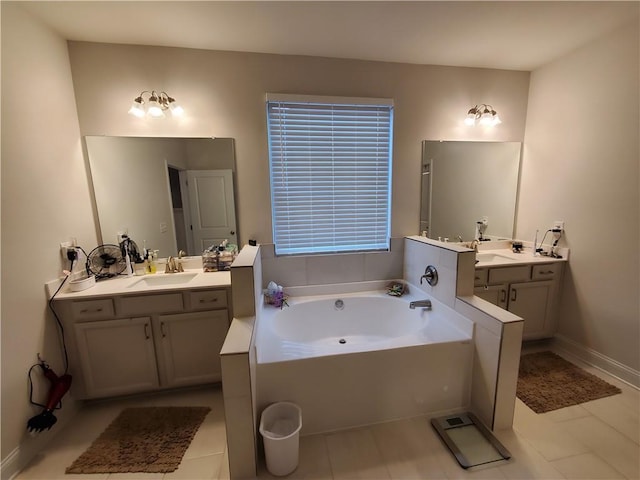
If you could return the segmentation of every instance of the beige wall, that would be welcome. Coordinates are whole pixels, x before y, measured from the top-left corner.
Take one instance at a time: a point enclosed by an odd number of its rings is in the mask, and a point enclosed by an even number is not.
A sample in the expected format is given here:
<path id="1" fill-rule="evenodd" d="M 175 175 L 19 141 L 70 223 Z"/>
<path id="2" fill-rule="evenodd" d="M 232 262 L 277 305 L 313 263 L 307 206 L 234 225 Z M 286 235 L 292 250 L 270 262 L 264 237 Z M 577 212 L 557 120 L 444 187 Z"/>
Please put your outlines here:
<path id="1" fill-rule="evenodd" d="M 567 338 L 636 370 L 640 370 L 639 251 L 639 118 L 639 52 L 638 23 L 633 24 L 582 48 L 532 73 L 525 141 L 517 236 L 532 241 L 536 229 L 545 230 L 556 220 L 565 220 L 566 235 L 562 242 L 571 252 L 562 298 L 559 333 Z"/>
<path id="2" fill-rule="evenodd" d="M 240 245 L 252 237 L 263 243 L 271 243 L 271 232 L 268 158 L 264 101 L 266 92 L 351 96 L 390 97 L 395 100 L 392 236 L 416 234 L 419 228 L 421 139 L 523 141 L 529 74 L 525 72 L 384 63 L 321 58 L 238 53 L 185 49 L 84 43 L 70 42 L 70 55 L 82 135 L 224 136 L 236 138 L 237 199 Z M 141 120 L 126 114 L 134 96 L 147 89 L 165 90 L 186 109 L 186 117 L 181 119 Z M 478 102 L 494 104 L 504 123 L 493 130 L 467 127 L 462 122 L 468 109 Z"/>
<path id="3" fill-rule="evenodd" d="M 59 347 L 55 320 L 47 311 L 44 284 L 60 275 L 62 267 L 59 244 L 74 235 L 81 245 L 95 245 L 96 239 L 82 150 L 66 42 L 14 4 L 2 2 L 2 151 L 1 207 L 2 223 L 2 237 L 1 374 L 2 409 L 1 428 L 1 452 L 4 478 L 6 457 L 23 441 L 21 452 L 27 456 L 27 450 L 34 451 L 54 433 L 44 433 L 34 438 L 27 435 L 26 420 L 40 411 L 28 403 L 27 372 L 40 352 L 57 374 L 62 374 L 64 368 Z M 64 409 L 56 413 L 60 421 L 74 408 L 68 394 L 64 400 Z M 48 383 L 38 372 L 34 372 L 34 381 L 48 390 Z M 46 398 L 36 397 L 36 401 L 44 402 Z"/>

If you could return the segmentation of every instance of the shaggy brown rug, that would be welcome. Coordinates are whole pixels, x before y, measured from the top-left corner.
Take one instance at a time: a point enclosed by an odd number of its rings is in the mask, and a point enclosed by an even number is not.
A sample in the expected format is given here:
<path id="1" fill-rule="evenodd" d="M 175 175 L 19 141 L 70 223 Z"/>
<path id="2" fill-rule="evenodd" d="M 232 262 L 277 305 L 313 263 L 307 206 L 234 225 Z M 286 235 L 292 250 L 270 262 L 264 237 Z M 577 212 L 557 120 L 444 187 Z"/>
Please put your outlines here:
<path id="1" fill-rule="evenodd" d="M 521 357 L 520 361 L 517 391 L 517 397 L 538 414 L 621 393 L 620 389 L 585 371 L 552 352 L 545 351 L 528 354 Z"/>
<path id="2" fill-rule="evenodd" d="M 195 434 L 210 409 L 209 407 L 143 407 L 125 409 L 119 415 L 82 455 L 75 460 L 71 466 L 66 469 L 66 473 L 90 474 L 95 473 L 160 472 L 172 472 L 176 470 Z"/>

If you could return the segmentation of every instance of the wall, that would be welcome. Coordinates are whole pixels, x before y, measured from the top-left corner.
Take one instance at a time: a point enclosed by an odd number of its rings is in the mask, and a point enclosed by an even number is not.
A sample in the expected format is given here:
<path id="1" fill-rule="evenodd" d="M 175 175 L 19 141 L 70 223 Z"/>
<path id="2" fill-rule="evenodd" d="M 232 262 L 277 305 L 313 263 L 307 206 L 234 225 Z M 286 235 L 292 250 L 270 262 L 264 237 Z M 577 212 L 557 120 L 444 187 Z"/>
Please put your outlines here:
<path id="1" fill-rule="evenodd" d="M 62 267 L 59 244 L 74 235 L 81 245 L 95 245 L 96 238 L 82 150 L 66 42 L 15 4 L 2 2 L 2 135 L 1 150 L 2 160 L 1 199 L 2 229 L 1 382 L 2 401 L 1 438 L 2 478 L 6 477 L 31 452 L 35 452 L 60 429 L 58 425 L 48 432 L 32 437 L 26 433 L 26 420 L 42 410 L 30 405 L 27 378 L 29 367 L 36 362 L 36 354 L 40 352 L 57 374 L 63 374 L 64 367 L 60 352 L 56 323 L 47 310 L 44 283 L 60 275 Z M 56 413 L 60 423 L 73 411 L 74 403 L 68 394 L 64 400 L 64 408 Z M 49 383 L 34 371 L 34 379 L 38 393 L 46 394 Z M 35 396 L 36 401 L 44 402 L 45 398 Z"/>
<path id="2" fill-rule="evenodd" d="M 421 141 L 425 139 L 523 141 L 529 73 L 525 72 L 415 65 L 294 56 L 285 56 L 172 48 L 70 42 L 69 48 L 82 135 L 197 136 L 222 136 L 235 138 L 238 221 L 241 245 L 252 238 L 263 244 L 272 242 L 271 229 L 268 158 L 264 100 L 266 92 L 348 96 L 390 97 L 395 100 L 392 217 L 392 236 L 398 237 L 419 232 Z M 165 90 L 185 108 L 185 116 L 179 119 L 141 120 L 127 114 L 127 109 L 135 96 L 147 89 Z M 497 128 L 489 129 L 464 126 L 463 121 L 468 109 L 478 102 L 492 103 L 498 111 L 504 123 Z"/>
<path id="3" fill-rule="evenodd" d="M 572 250 L 563 288 L 559 324 L 559 334 L 596 357 L 602 355 L 633 369 L 640 370 L 639 251 L 639 153 L 638 134 L 640 130 L 639 97 L 639 45 L 637 17 L 634 23 L 532 72 L 524 151 L 517 236 L 532 241 L 536 229 L 547 230 L 554 220 L 565 220 L 566 234 L 562 242 Z"/>

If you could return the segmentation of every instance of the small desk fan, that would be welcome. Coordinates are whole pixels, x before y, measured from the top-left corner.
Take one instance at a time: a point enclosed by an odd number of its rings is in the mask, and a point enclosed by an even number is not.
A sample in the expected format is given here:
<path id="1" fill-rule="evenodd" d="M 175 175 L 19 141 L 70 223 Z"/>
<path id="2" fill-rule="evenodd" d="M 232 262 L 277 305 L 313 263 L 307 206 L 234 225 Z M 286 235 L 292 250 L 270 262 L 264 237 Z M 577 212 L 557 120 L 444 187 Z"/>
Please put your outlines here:
<path id="1" fill-rule="evenodd" d="M 109 244 L 105 244 L 97 247 L 92 250 L 87 257 L 87 270 L 90 275 L 95 275 L 96 280 L 113 277 L 120 274 L 126 270 L 126 262 L 118 245 Z"/>

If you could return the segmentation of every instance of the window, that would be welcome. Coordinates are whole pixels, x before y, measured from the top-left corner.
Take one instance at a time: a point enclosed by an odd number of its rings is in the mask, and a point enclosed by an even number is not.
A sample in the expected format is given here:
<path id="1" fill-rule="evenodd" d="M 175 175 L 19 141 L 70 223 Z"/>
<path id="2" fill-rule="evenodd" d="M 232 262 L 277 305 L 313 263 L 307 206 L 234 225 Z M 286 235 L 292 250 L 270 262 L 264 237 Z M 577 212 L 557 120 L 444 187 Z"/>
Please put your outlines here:
<path id="1" fill-rule="evenodd" d="M 273 235 L 276 254 L 327 253 L 389 249 L 393 107 L 392 100 L 330 97 L 312 97 L 268 94 L 267 101 Z"/>

